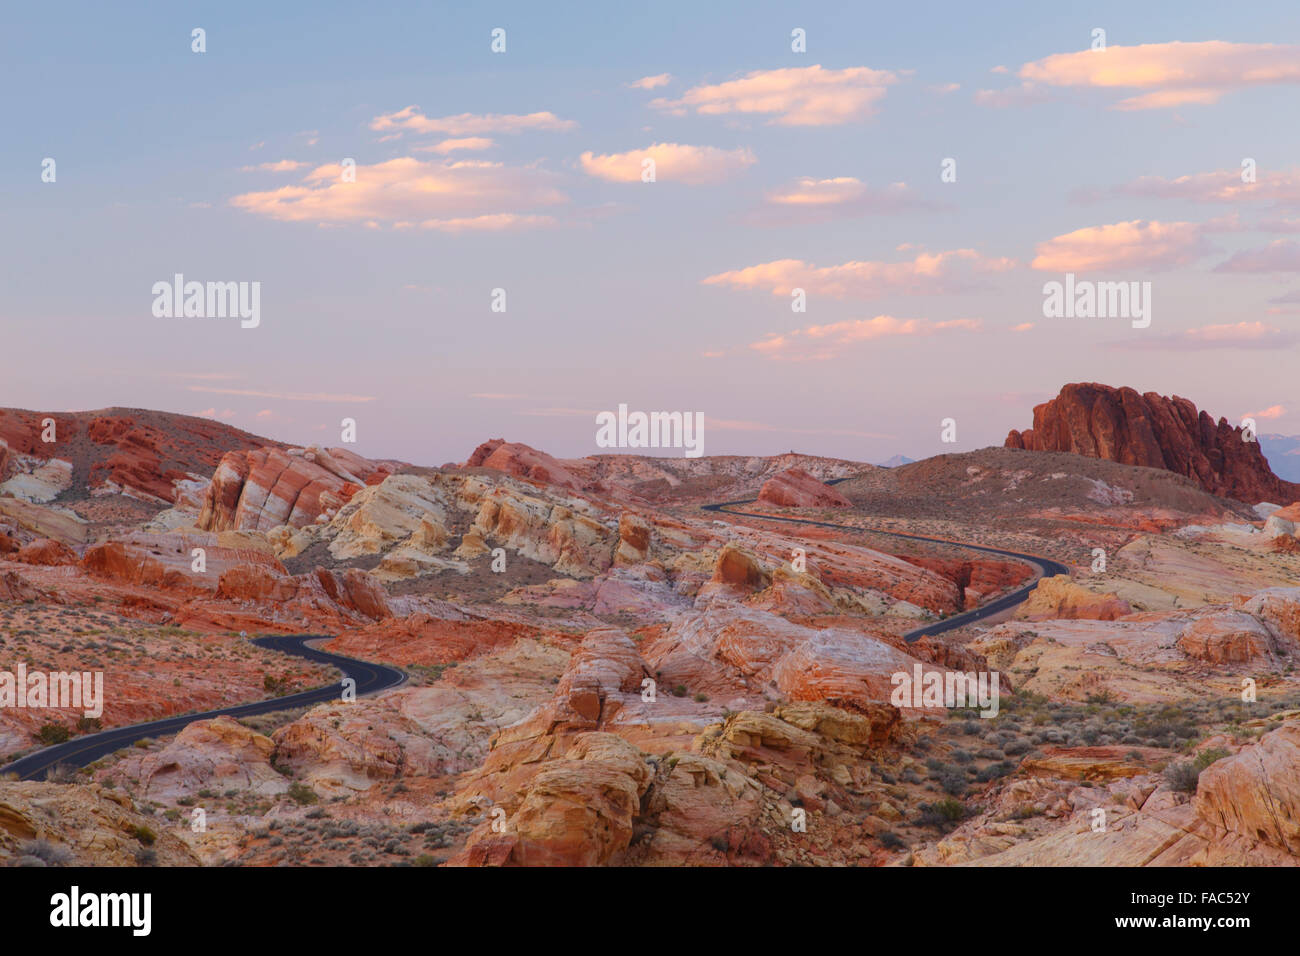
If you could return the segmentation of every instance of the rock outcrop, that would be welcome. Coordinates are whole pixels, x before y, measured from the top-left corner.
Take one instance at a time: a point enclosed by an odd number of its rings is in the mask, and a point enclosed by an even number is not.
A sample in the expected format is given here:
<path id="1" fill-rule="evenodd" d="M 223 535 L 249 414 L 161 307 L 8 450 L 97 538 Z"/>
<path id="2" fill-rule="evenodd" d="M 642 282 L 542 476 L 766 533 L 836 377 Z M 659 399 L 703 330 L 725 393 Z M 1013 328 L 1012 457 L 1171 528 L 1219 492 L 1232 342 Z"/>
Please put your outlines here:
<path id="1" fill-rule="evenodd" d="M 813 507 L 851 507 L 851 502 L 841 494 L 800 468 L 792 468 L 778 474 L 764 483 L 758 496 L 758 501 L 779 506 L 800 508 Z"/>
<path id="2" fill-rule="evenodd" d="M 1016 614 L 1017 618 L 1033 621 L 1057 619 L 1082 619 L 1112 621 L 1133 612 L 1129 603 L 1112 594 L 1098 594 L 1074 583 L 1068 575 L 1058 575 L 1040 579 L 1026 601 Z"/>
<path id="3" fill-rule="evenodd" d="M 230 452 L 222 458 L 205 493 L 197 526 L 204 530 L 221 531 L 234 529 L 266 531 L 281 525 L 299 528 L 333 515 L 366 485 L 379 483 L 391 473 L 392 463 L 372 462 L 343 449 L 297 448 L 285 449 L 270 447 L 249 451 Z"/>
<path id="4" fill-rule="evenodd" d="M 1056 398 L 1035 407 L 1033 428 L 1009 433 L 1005 447 L 1037 451 L 1067 452 L 1134 465 L 1168 470 L 1194 480 L 1210 493 L 1251 503 L 1266 501 L 1293 501 L 1300 497 L 1300 484 L 1283 481 L 1272 473 L 1257 441 L 1244 441 L 1242 430 L 1221 417 L 1218 422 L 1187 399 L 1092 383 L 1067 384 Z"/>

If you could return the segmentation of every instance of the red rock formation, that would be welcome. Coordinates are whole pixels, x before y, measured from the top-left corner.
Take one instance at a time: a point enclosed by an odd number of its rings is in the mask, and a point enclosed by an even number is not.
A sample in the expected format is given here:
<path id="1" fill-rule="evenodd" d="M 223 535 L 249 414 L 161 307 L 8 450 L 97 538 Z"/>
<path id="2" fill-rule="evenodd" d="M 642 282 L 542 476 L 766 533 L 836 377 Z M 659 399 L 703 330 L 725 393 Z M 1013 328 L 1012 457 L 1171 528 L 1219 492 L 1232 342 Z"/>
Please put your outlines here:
<path id="1" fill-rule="evenodd" d="M 478 446 L 463 467 L 483 467 L 496 469 L 512 475 L 547 484 L 578 490 L 582 487 L 583 482 L 556 459 L 547 454 L 520 443 L 507 442 L 503 439 L 492 439 Z"/>
<path id="2" fill-rule="evenodd" d="M 852 503 L 841 494 L 800 468 L 791 468 L 774 476 L 763 485 L 758 497 L 758 501 L 785 507 L 849 507 Z"/>
<path id="3" fill-rule="evenodd" d="M 1057 451 L 1107 459 L 1125 464 L 1164 469 L 1190 478 L 1210 493 L 1251 503 L 1291 501 L 1300 496 L 1300 485 L 1284 481 L 1273 474 L 1257 443 L 1243 441 L 1241 430 L 1221 418 L 1217 421 L 1186 399 L 1091 383 L 1066 384 L 1058 397 L 1035 407 L 1033 428 L 1022 432 L 1010 431 L 1004 446 L 1035 451 Z"/>
<path id="4" fill-rule="evenodd" d="M 174 482 L 193 474 L 207 474 L 215 467 L 223 453 L 232 449 L 246 449 L 277 444 L 209 419 L 137 409 L 113 408 L 90 412 L 52 413 L 0 408 L 0 478 L 4 477 L 5 460 L 12 452 L 44 459 L 59 458 L 73 463 L 75 480 L 90 488 L 121 492 L 170 504 L 174 499 Z M 55 419 L 54 443 L 43 441 L 44 419 Z"/>
<path id="5" fill-rule="evenodd" d="M 348 502 L 364 485 L 377 483 L 390 474 L 392 463 L 373 462 L 342 449 L 285 449 L 269 447 L 251 451 L 228 452 L 221 460 L 206 491 L 198 524 L 204 530 L 268 530 L 281 524 L 299 528 L 314 522 L 323 514 L 331 515 Z"/>
<path id="6" fill-rule="evenodd" d="M 79 560 L 77 555 L 66 545 L 48 538 L 40 538 L 21 548 L 14 556 L 14 560 L 28 564 L 50 566 L 75 565 Z"/>

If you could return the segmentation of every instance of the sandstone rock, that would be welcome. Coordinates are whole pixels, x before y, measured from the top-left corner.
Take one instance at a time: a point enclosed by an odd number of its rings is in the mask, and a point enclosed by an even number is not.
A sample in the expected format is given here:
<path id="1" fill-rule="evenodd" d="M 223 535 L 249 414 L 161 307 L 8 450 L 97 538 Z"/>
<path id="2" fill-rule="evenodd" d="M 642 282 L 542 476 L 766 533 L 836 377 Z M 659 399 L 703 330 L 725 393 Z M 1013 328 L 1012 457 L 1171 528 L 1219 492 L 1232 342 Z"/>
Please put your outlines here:
<path id="1" fill-rule="evenodd" d="M 651 537 L 651 525 L 643 516 L 630 512 L 624 512 L 619 519 L 619 538 L 615 553 L 615 563 L 635 564 L 646 560 L 649 556 Z"/>
<path id="2" fill-rule="evenodd" d="M 1244 663 L 1274 655 L 1277 650 L 1272 637 L 1264 625 L 1252 615 L 1241 611 L 1226 610 L 1198 618 L 1184 628 L 1178 638 L 1178 648 L 1189 656 L 1215 664 Z"/>
<path id="3" fill-rule="evenodd" d="M 230 452 L 222 458 L 205 493 L 197 526 L 205 530 L 248 529 L 266 531 L 280 525 L 300 528 L 318 520 L 322 515 L 331 516 L 350 500 L 353 495 L 381 474 L 387 475 L 392 463 L 371 462 L 343 449 L 287 449 L 268 447 L 252 451 Z"/>
<path id="4" fill-rule="evenodd" d="M 396 710 L 397 701 L 385 698 L 369 698 L 350 703 L 339 702 L 319 705 L 298 720 L 274 731 L 274 763 L 293 769 L 298 777 L 317 791 L 334 795 L 367 790 L 375 784 L 405 774 L 416 776 L 438 776 L 444 771 L 445 754 L 417 723 Z"/>
<path id="5" fill-rule="evenodd" d="M 1024 432 L 1011 431 L 1005 443 L 1006 447 L 1040 451 L 1060 451 L 1113 460 L 1125 464 L 1165 469 L 1195 480 L 1208 492 L 1249 502 L 1300 499 L 1300 484 L 1283 481 L 1272 473 L 1258 443 L 1243 441 L 1240 430 L 1221 418 L 1216 424 L 1209 414 L 1182 397 L 1167 398 L 1152 392 L 1140 394 L 1134 390 L 1090 383 L 1066 385 L 1056 399 L 1035 407 L 1033 428 Z"/>
<path id="6" fill-rule="evenodd" d="M 760 590 L 768 585 L 770 578 L 753 554 L 732 545 L 726 545 L 719 551 L 714 565 L 713 582 L 746 591 L 755 591 Z"/>
<path id="7" fill-rule="evenodd" d="M 1294 856 L 1300 856 L 1300 721 L 1290 720 L 1234 755 L 1217 761 L 1201 772 L 1194 801 L 1197 814 L 1220 829 L 1266 843 Z"/>
<path id="8" fill-rule="evenodd" d="M 1020 619 L 1035 621 L 1054 619 L 1072 619 L 1115 620 L 1131 613 L 1133 608 L 1127 602 L 1112 594 L 1098 594 L 1074 583 L 1068 575 L 1057 575 L 1050 577 L 1041 578 L 1015 616 Z"/>
<path id="9" fill-rule="evenodd" d="M 851 507 L 851 502 L 832 487 L 824 484 L 802 469 L 791 468 L 769 479 L 762 487 L 758 496 L 758 501 L 778 506 L 800 508 L 821 507 Z"/>
<path id="10" fill-rule="evenodd" d="M 22 858 L 32 842 L 43 842 L 67 853 L 69 866 L 128 867 L 143 865 L 140 854 L 146 848 L 139 835 L 148 828 L 156 837 L 148 849 L 153 850 L 153 866 L 198 866 L 199 859 L 170 827 L 161 826 L 156 817 L 138 813 L 127 794 L 94 784 L 73 786 L 50 783 L 0 781 L 0 864 L 12 864 Z"/>
<path id="11" fill-rule="evenodd" d="M 455 865 L 592 866 L 608 863 L 615 855 L 627 849 L 633 833 L 633 821 L 640 811 L 640 802 L 652 774 L 640 750 L 616 735 L 605 733 L 580 734 L 561 759 L 548 762 L 534 775 L 515 811 L 506 817 L 507 831 L 496 840 L 486 826 L 475 833 L 465 851 L 450 862 Z M 474 848 L 484 843 L 502 845 L 494 855 Z"/>
<path id="12" fill-rule="evenodd" d="M 145 755 L 140 763 L 139 777 L 143 794 L 154 799 L 172 799 L 195 795 L 202 789 L 221 790 L 236 789 L 269 795 L 279 794 L 288 790 L 288 780 L 271 766 L 274 744 L 270 738 L 244 727 L 232 718 L 222 716 L 189 724 L 160 751 Z"/>
<path id="13" fill-rule="evenodd" d="M 573 490 L 581 490 L 583 482 L 552 456 L 523 444 L 506 442 L 502 439 L 493 439 L 478 446 L 463 467 L 482 467 L 496 469 L 517 477 Z"/>
<path id="14" fill-rule="evenodd" d="M 13 556 L 14 560 L 28 564 L 48 566 L 75 565 L 79 560 L 77 554 L 70 548 L 60 542 L 45 538 L 39 538 L 24 546 Z"/>

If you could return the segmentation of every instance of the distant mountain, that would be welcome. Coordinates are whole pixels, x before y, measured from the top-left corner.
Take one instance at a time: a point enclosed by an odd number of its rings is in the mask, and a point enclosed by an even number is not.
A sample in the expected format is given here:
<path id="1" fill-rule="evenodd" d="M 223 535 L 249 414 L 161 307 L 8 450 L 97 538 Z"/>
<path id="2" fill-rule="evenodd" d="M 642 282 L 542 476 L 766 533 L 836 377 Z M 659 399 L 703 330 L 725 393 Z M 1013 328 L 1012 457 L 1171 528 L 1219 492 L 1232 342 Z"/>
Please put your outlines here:
<path id="1" fill-rule="evenodd" d="M 1274 473 L 1285 480 L 1300 483 L 1300 436 L 1287 436 L 1275 433 L 1258 435 L 1262 451 Z"/>
<path id="2" fill-rule="evenodd" d="M 887 467 L 891 468 L 913 463 L 915 460 L 900 454 L 898 454 L 883 462 L 878 463 L 879 467 Z"/>

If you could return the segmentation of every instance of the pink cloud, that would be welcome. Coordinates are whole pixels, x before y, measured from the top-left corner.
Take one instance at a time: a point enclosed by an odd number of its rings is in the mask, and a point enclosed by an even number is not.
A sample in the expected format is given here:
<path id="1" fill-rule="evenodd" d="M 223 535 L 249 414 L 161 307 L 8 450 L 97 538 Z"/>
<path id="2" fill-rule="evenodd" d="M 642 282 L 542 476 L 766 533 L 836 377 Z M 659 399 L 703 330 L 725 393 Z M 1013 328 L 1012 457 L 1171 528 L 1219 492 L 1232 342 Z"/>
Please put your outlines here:
<path id="1" fill-rule="evenodd" d="M 1211 203 L 1273 202 L 1281 206 L 1300 206 L 1300 167 L 1275 171 L 1257 170 L 1255 183 L 1242 182 L 1242 169 L 1230 169 L 1168 178 L 1157 176 L 1141 177 L 1127 184 L 1109 190 L 1109 196 L 1172 199 Z M 1084 198 L 1098 198 L 1100 194 L 1092 190 L 1084 194 Z"/>
<path id="2" fill-rule="evenodd" d="M 293 171 L 308 165 L 308 163 L 299 161 L 285 159 L 273 162 L 267 162 L 255 165 L 241 167 L 242 172 L 260 171 L 281 172 Z"/>
<path id="3" fill-rule="evenodd" d="M 1277 404 L 1260 411 L 1245 413 L 1242 417 L 1249 418 L 1269 420 L 1281 418 L 1286 414 L 1287 410 L 1285 406 Z"/>
<path id="4" fill-rule="evenodd" d="M 775 224 L 821 222 L 844 218 L 938 208 L 937 204 L 921 198 L 903 182 L 895 183 L 883 188 L 873 188 L 853 177 L 822 179 L 803 177 L 789 185 L 767 193 L 762 207 L 750 217 L 755 221 Z"/>
<path id="5" fill-rule="evenodd" d="M 629 84 L 630 87 L 645 90 L 652 90 L 665 85 L 671 82 L 673 78 L 671 74 L 666 73 L 655 75 L 647 76 L 637 80 Z"/>
<path id="6" fill-rule="evenodd" d="M 1102 50 L 1086 50 L 1052 55 L 1023 65 L 1017 75 L 1029 85 L 1146 91 L 1119 101 L 1114 108 L 1124 110 L 1138 110 L 1214 104 L 1231 91 L 1257 86 L 1300 82 L 1300 46 L 1205 41 L 1156 43 L 1133 46 L 1111 45 Z"/>
<path id="7" fill-rule="evenodd" d="M 1133 220 L 1125 222 L 1082 228 L 1038 244 L 1031 268 L 1054 272 L 1082 272 L 1120 268 L 1131 270 L 1167 269 L 1192 262 L 1212 251 L 1203 234 L 1209 227 L 1196 223 Z"/>
<path id="8" fill-rule="evenodd" d="M 754 164 L 757 160 L 749 149 L 724 150 L 715 147 L 686 145 L 674 143 L 655 143 L 643 149 L 614 154 L 597 155 L 589 151 L 582 154 L 580 160 L 583 170 L 590 175 L 612 182 L 631 183 L 642 183 L 643 165 L 647 159 L 653 159 L 656 181 L 675 182 L 693 185 L 720 182 Z"/>
<path id="9" fill-rule="evenodd" d="M 770 358 L 805 361 L 810 360 L 820 361 L 832 359 L 840 353 L 840 347 L 882 338 L 928 336 L 948 331 L 980 331 L 983 322 L 973 319 L 959 319 L 934 322 L 926 319 L 904 319 L 882 314 L 869 319 L 848 320 L 824 325 L 814 325 L 782 334 L 773 334 L 762 340 L 750 344 L 750 348 Z"/>
<path id="10" fill-rule="evenodd" d="M 490 138 L 482 137 L 449 138 L 433 145 L 414 147 L 415 152 L 430 152 L 442 155 L 446 155 L 454 151 L 479 151 L 489 149 L 495 145 L 495 141 Z"/>
<path id="11" fill-rule="evenodd" d="M 373 131 L 400 134 L 404 132 L 421 133 L 434 133 L 452 137 L 485 135 L 491 133 L 517 133 L 527 131 L 565 131 L 577 128 L 576 122 L 562 119 L 547 111 L 524 114 L 475 114 L 465 113 L 439 118 L 425 117 L 418 106 L 412 105 L 393 113 L 380 115 L 371 121 L 370 127 Z"/>
<path id="12" fill-rule="evenodd" d="M 960 291 L 977 287 L 974 275 L 1006 271 L 1016 265 L 1012 259 L 985 257 L 970 248 L 934 253 L 919 252 L 913 259 L 900 262 L 852 261 L 838 265 L 821 267 L 795 259 L 778 260 L 713 275 L 702 280 L 702 284 L 745 289 L 764 289 L 775 295 L 789 296 L 794 288 L 803 288 L 808 295 L 824 295 L 838 299 L 870 299 L 889 294 L 920 295 Z"/>
<path id="13" fill-rule="evenodd" d="M 859 67 L 836 70 L 816 66 L 753 71 L 739 78 L 718 84 L 697 86 L 687 90 L 678 100 L 658 99 L 651 102 L 652 107 L 680 115 L 693 111 L 700 115 L 755 114 L 772 116 L 769 122 L 775 125 L 798 126 L 836 125 L 864 119 L 874 114 L 888 87 L 899 81 L 902 73 Z"/>
<path id="14" fill-rule="evenodd" d="M 499 228 L 513 222 L 525 225 L 539 225 L 538 217 L 520 213 L 522 209 L 563 204 L 568 198 L 554 186 L 554 176 L 534 166 L 514 167 L 479 160 L 423 161 L 410 157 L 402 157 L 369 166 L 356 166 L 354 182 L 343 182 L 340 164 L 322 165 L 306 176 L 300 185 L 238 195 L 229 200 L 233 207 L 282 221 L 314 221 L 320 223 L 366 222 L 413 223 L 420 221 L 454 224 L 450 228 L 470 228 L 470 221 L 484 217 L 480 227 Z"/>

